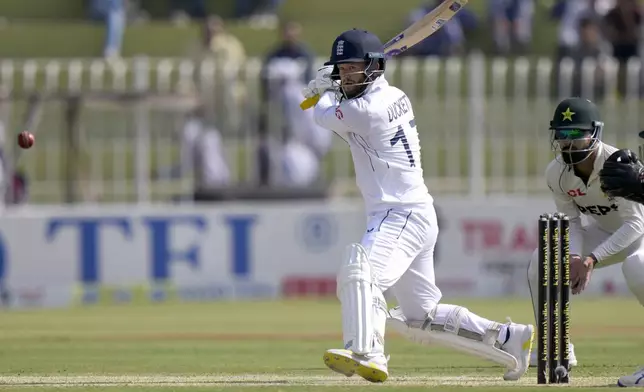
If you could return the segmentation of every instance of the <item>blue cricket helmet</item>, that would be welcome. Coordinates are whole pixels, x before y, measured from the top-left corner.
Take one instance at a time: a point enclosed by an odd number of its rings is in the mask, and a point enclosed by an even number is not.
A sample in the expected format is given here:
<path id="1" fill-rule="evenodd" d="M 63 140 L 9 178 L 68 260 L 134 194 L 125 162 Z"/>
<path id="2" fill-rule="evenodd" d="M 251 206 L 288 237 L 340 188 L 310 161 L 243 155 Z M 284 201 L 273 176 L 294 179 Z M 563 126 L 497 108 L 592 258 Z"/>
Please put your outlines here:
<path id="1" fill-rule="evenodd" d="M 356 98 L 364 93 L 368 85 L 384 73 L 386 61 L 383 44 L 375 34 L 367 31 L 353 28 L 354 29 L 346 31 L 339 35 L 334 41 L 329 61 L 325 62 L 326 66 L 330 65 L 334 66 L 331 76 L 331 80 L 340 81 L 338 64 L 349 63 L 364 62 L 366 66 L 364 73 L 366 77 L 364 84 L 364 88 L 359 93 L 348 96 L 341 87 L 339 89 L 344 98 Z"/>
<path id="2" fill-rule="evenodd" d="M 352 29 L 344 32 L 335 39 L 332 49 L 330 60 L 324 65 L 334 65 L 344 63 L 367 61 L 374 59 L 385 59 L 383 44 L 376 35 L 365 30 Z"/>

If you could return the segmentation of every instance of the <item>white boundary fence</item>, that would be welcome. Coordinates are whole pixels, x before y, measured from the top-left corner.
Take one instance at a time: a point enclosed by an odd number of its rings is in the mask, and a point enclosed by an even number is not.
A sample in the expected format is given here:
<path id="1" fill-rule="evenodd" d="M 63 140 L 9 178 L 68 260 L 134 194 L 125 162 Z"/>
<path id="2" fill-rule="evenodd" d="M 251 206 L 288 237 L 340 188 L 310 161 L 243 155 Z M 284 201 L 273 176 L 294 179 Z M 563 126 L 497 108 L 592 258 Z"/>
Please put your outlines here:
<path id="1" fill-rule="evenodd" d="M 387 62 L 387 75 L 391 82 L 405 90 L 413 103 L 421 136 L 425 174 L 432 193 L 469 195 L 475 197 L 493 194 L 532 194 L 546 191 L 542 173 L 551 158 L 548 124 L 557 101 L 565 96 L 580 95 L 595 100 L 599 105 L 606 124 L 604 141 L 622 147 L 637 148 L 643 106 L 640 99 L 642 67 L 636 58 L 621 69 L 610 59 L 585 61 L 577 67 L 570 59 L 558 64 L 547 58 L 531 59 L 484 58 L 480 54 L 464 58 L 453 58 L 444 60 L 403 58 Z M 21 127 L 26 104 L 18 93 L 118 93 L 131 92 L 152 94 L 134 104 L 121 102 L 117 99 L 90 97 L 83 102 L 80 127 L 82 173 L 74 180 L 83 191 L 83 200 L 132 201 L 167 200 L 171 195 L 190 192 L 193 185 L 190 171 L 172 181 L 157 174 L 179 162 L 178 134 L 186 113 L 202 100 L 216 109 L 213 121 L 223 134 L 226 158 L 236 182 L 252 182 L 256 180 L 257 117 L 263 100 L 259 95 L 261 59 L 251 59 L 239 69 L 218 69 L 213 61 L 196 62 L 189 59 L 162 59 L 136 58 L 113 63 L 92 59 L 37 59 L 21 61 L 0 60 L 0 78 L 3 92 L 18 94 L 0 104 L 0 115 L 6 129 L 5 141 L 10 154 L 14 147 L 14 136 Z M 68 141 L 64 123 L 65 101 L 51 97 L 45 103 L 37 127 L 37 149 L 22 155 L 19 165 L 30 175 L 33 202 L 60 202 L 67 176 L 64 163 Z M 323 162 L 321 175 L 343 191 L 353 191 L 353 173 L 350 156 L 345 144 L 337 139 Z M 267 122 L 279 130 L 280 119 L 270 118 Z M 269 110 L 269 117 L 278 117 L 275 110 Z M 230 79 L 230 71 L 238 76 Z"/>

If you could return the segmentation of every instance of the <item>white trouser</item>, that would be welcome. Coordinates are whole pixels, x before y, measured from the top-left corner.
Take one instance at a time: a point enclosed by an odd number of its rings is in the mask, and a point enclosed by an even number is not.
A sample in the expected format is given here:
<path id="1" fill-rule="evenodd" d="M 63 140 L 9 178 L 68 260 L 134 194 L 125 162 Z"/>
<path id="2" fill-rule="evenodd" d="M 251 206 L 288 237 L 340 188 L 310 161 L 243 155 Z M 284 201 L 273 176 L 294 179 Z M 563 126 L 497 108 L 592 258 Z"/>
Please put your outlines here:
<path id="1" fill-rule="evenodd" d="M 428 208 L 408 211 L 389 210 L 384 212 L 371 214 L 368 218 L 367 230 L 360 243 L 366 250 L 377 287 L 383 292 L 392 289 L 388 294 L 393 294 L 406 317 L 413 320 L 423 320 L 436 306 L 443 295 L 435 283 L 434 264 L 434 249 L 438 234 L 438 226 L 434 208 L 431 204 Z"/>
<path id="2" fill-rule="evenodd" d="M 416 342 L 441 342 L 453 348 L 497 362 L 506 366 L 513 378 L 512 372 L 517 372 L 519 358 L 500 350 L 498 346 L 506 343 L 508 326 L 481 317 L 460 306 L 440 303 L 442 293 L 435 283 L 434 262 L 434 250 L 438 234 L 437 218 L 433 206 L 427 208 L 404 211 L 390 210 L 370 215 L 366 231 L 360 243 L 365 250 L 371 275 L 370 285 L 377 298 L 376 305 L 385 300 L 381 293 L 393 294 L 398 303 L 398 308 L 391 310 L 387 322 L 400 333 Z M 340 298 L 345 298 L 343 321 L 348 332 L 345 336 L 345 347 L 352 349 L 357 347 L 359 353 L 383 355 L 384 349 L 384 327 L 378 304 L 372 317 L 355 317 L 351 305 L 362 299 L 361 295 L 342 297 L 351 285 L 339 283 L 347 289 L 341 290 Z M 360 330 L 361 323 L 356 324 L 352 319 L 364 320 L 364 324 L 372 325 L 376 337 L 373 347 L 369 346 L 370 330 L 366 329 L 363 333 L 354 333 Z M 359 275 L 356 268 L 349 268 L 351 277 Z M 367 309 L 369 301 L 362 301 L 359 307 Z M 355 344 L 356 337 L 364 336 L 359 345 Z"/>

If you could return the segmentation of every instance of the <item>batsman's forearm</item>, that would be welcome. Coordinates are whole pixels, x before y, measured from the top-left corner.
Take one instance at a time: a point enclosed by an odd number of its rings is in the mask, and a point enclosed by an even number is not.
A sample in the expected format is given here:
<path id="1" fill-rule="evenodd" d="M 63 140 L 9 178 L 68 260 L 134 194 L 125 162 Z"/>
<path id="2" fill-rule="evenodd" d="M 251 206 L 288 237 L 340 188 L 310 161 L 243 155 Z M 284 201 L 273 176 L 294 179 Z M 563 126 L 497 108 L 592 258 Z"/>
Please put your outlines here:
<path id="1" fill-rule="evenodd" d="M 625 221 L 622 226 L 607 239 L 591 252 L 596 258 L 599 264 L 611 256 L 615 255 L 625 249 L 644 234 L 644 226 L 640 220 Z"/>

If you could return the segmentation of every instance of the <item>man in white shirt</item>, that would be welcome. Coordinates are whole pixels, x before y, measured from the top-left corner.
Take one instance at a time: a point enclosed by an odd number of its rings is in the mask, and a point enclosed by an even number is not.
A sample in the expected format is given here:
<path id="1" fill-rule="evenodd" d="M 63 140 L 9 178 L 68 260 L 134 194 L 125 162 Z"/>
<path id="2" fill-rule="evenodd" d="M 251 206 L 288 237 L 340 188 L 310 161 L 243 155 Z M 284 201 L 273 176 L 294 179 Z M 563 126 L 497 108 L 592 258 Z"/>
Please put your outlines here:
<path id="1" fill-rule="evenodd" d="M 605 162 L 617 149 L 600 141 L 603 127 L 597 107 L 587 99 L 569 98 L 562 101 L 557 107 L 550 125 L 552 132 L 552 147 L 558 154 L 546 170 L 546 179 L 554 200 L 557 211 L 566 214 L 570 220 L 570 266 L 572 295 L 580 294 L 588 285 L 593 269 L 620 263 L 629 289 L 644 306 L 644 207 L 632 201 L 606 195 L 601 188 L 599 173 Z M 537 311 L 538 251 L 534 250 L 528 270 L 528 280 L 536 316 Z M 570 350 L 570 366 L 577 366 L 577 361 L 572 344 Z M 582 227 L 581 214 L 585 215 L 591 223 Z M 537 358 L 534 354 L 531 359 L 531 366 L 536 366 Z"/>
<path id="2" fill-rule="evenodd" d="M 388 84 L 384 76 L 385 64 L 384 48 L 378 37 L 366 31 L 354 29 L 343 33 L 334 40 L 330 59 L 302 93 L 308 98 L 321 95 L 314 109 L 314 118 L 319 125 L 334 132 L 348 143 L 353 158 L 357 183 L 366 204 L 367 227 L 361 241 L 349 245 L 337 276 L 337 295 L 341 303 L 344 349 L 328 349 L 322 357 L 329 368 L 347 376 L 357 374 L 371 382 L 383 382 L 388 376 L 387 359 L 384 353 L 385 324 L 415 342 L 442 344 L 496 362 L 507 369 L 503 379 L 516 381 L 526 372 L 532 345 L 534 326 L 511 323 L 503 324 L 485 319 L 460 306 L 439 303 L 442 295 L 435 283 L 433 255 L 438 232 L 433 200 L 424 182 L 418 133 L 410 100 L 401 90 Z M 388 311 L 384 294 L 389 289 L 400 305 Z"/>
<path id="3" fill-rule="evenodd" d="M 230 185 L 231 179 L 230 169 L 226 159 L 221 135 L 218 129 L 205 123 L 204 107 L 199 107 L 187 116 L 186 120 L 183 126 L 181 137 L 181 169 L 194 172 L 195 184 L 196 189 L 207 188 L 221 188 Z"/>

